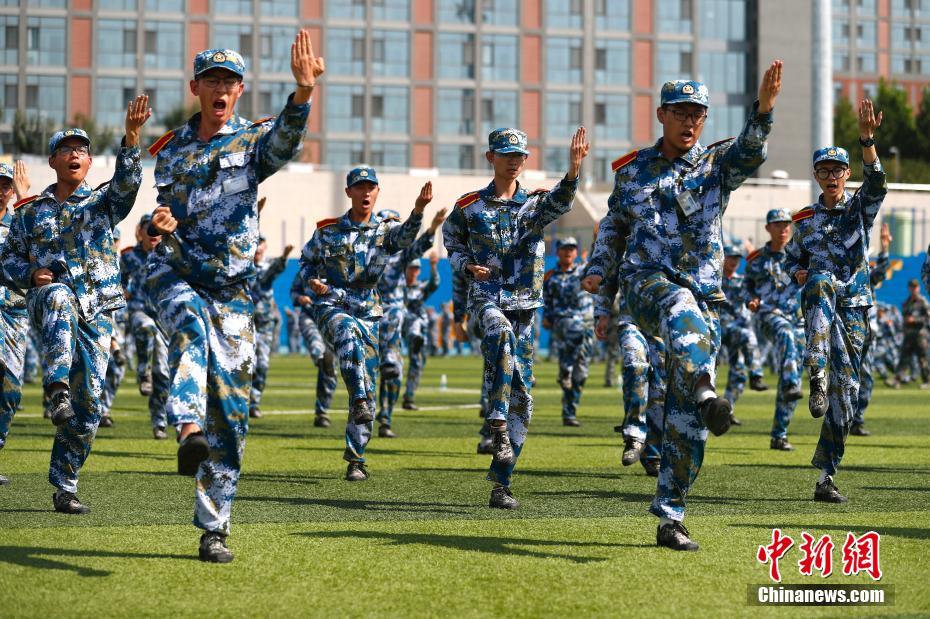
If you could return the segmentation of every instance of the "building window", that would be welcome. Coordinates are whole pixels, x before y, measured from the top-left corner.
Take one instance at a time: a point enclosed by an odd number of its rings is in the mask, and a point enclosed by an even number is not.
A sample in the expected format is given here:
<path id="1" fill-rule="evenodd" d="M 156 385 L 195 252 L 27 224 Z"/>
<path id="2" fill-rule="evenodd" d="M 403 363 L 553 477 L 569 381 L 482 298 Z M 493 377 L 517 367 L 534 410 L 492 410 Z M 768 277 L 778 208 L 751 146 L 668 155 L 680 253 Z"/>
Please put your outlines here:
<path id="1" fill-rule="evenodd" d="M 95 108 L 95 119 L 101 126 L 117 128 L 124 124 L 127 104 L 137 95 L 136 78 L 132 77 L 121 78 L 115 77 L 97 77 L 95 84 L 95 94 L 94 98 Z M 159 110 L 160 115 L 167 114 L 172 110 L 155 108 L 150 99 L 150 106 Z"/>
<path id="2" fill-rule="evenodd" d="M 27 75 L 26 80 L 26 112 L 27 116 L 47 118 L 59 124 L 65 124 L 65 77 L 51 76 Z M 122 109 L 125 115 L 125 102 Z"/>
<path id="3" fill-rule="evenodd" d="M 274 82 L 262 81 L 259 88 L 258 108 L 257 117 L 265 117 L 279 114 L 284 107 L 288 97 L 294 89 L 294 85 L 292 81 L 284 82 Z"/>
<path id="4" fill-rule="evenodd" d="M 554 173 L 564 173 L 568 168 L 569 151 L 568 146 L 558 146 L 554 147 L 547 147 L 544 152 L 544 168 L 547 172 Z"/>
<path id="5" fill-rule="evenodd" d="M 214 0 L 214 13 L 224 15 L 251 15 L 253 12 L 253 4 L 252 0 Z"/>
<path id="6" fill-rule="evenodd" d="M 582 38 L 570 38 L 550 37 L 546 50 L 546 76 L 551 83 L 580 85 L 582 81 Z"/>
<path id="7" fill-rule="evenodd" d="M 370 162 L 372 166 L 390 168 L 409 168 L 408 143 L 371 143 L 370 150 Z"/>
<path id="8" fill-rule="evenodd" d="M 747 93 L 746 55 L 741 52 L 701 52 L 700 57 L 698 79 L 706 84 L 714 92 L 725 92 L 730 94 L 741 95 Z"/>
<path id="9" fill-rule="evenodd" d="M 374 133 L 405 134 L 409 132 L 409 114 L 410 110 L 408 89 L 404 87 L 382 86 L 376 86 L 371 89 L 371 118 L 370 131 Z"/>
<path id="10" fill-rule="evenodd" d="M 518 81 L 518 37 L 505 35 L 485 35 L 482 39 L 482 80 L 514 82 Z"/>
<path id="11" fill-rule="evenodd" d="M 103 67 L 137 67 L 137 39 L 136 20 L 98 20 L 96 25 L 97 41 L 97 65 Z"/>
<path id="12" fill-rule="evenodd" d="M 595 96 L 594 118 L 595 122 L 595 137 L 600 140 L 611 141 L 630 141 L 630 119 L 629 112 L 630 108 L 629 97 L 620 95 L 602 93 Z"/>
<path id="13" fill-rule="evenodd" d="M 690 43 L 678 42 L 659 42 L 658 47 L 656 72 L 659 77 L 658 82 L 663 83 L 667 81 L 679 79 L 689 79 L 692 74 L 692 47 Z"/>
<path id="14" fill-rule="evenodd" d="M 843 52 L 833 52 L 833 70 L 844 73 L 849 72 L 850 68 L 849 54 Z"/>
<path id="15" fill-rule="evenodd" d="M 260 5 L 260 12 L 262 16 L 299 17 L 298 0 L 261 0 Z"/>
<path id="16" fill-rule="evenodd" d="M 2 16 L 0 19 L 0 64 L 10 65 L 14 65 L 18 64 L 19 33 L 18 18 L 14 16 Z"/>
<path id="17" fill-rule="evenodd" d="M 701 37 L 708 39 L 742 41 L 746 39 L 746 0 L 701 0 L 700 4 L 701 18 Z"/>
<path id="18" fill-rule="evenodd" d="M 482 134 L 486 135 L 491 133 L 494 129 L 502 127 L 519 127 L 519 118 L 516 91 L 486 90 L 481 93 L 481 102 Z"/>
<path id="19" fill-rule="evenodd" d="M 409 34 L 403 31 L 395 30 L 375 30 L 372 35 L 371 66 L 372 74 L 376 76 L 395 77 L 408 77 L 410 73 L 410 53 Z"/>
<path id="20" fill-rule="evenodd" d="M 856 11 L 858 15 L 872 16 L 876 16 L 876 0 L 856 0 Z"/>
<path id="21" fill-rule="evenodd" d="M 325 160 L 327 165 L 334 169 L 343 170 L 347 170 L 357 165 L 365 162 L 364 149 L 364 144 L 360 142 L 349 142 L 327 141 L 325 145 Z"/>
<path id="22" fill-rule="evenodd" d="M 546 27 L 552 29 L 580 29 L 582 26 L 582 8 L 583 4 L 582 0 L 548 0 L 546 3 Z"/>
<path id="23" fill-rule="evenodd" d="M 475 146 L 468 144 L 439 144 L 437 150 L 437 160 L 436 165 L 441 171 L 452 170 L 450 171 L 467 170 L 471 170 L 475 169 L 475 158 L 474 160 Z"/>
<path id="24" fill-rule="evenodd" d="M 441 62 L 438 63 L 440 78 L 461 79 L 475 79 L 475 38 L 473 34 L 455 33 L 439 33 L 438 51 Z"/>
<path id="25" fill-rule="evenodd" d="M 18 109 L 18 88 L 19 80 L 18 75 L 12 74 L 2 74 L 0 77 L 0 113 L 2 113 L 2 122 L 7 123 L 12 122 Z"/>
<path id="26" fill-rule="evenodd" d="M 867 54 L 858 54 L 856 62 L 856 68 L 859 73 L 876 73 L 876 58 L 875 54 Z"/>
<path id="27" fill-rule="evenodd" d="M 291 73 L 290 64 L 290 50 L 297 33 L 296 27 L 292 26 L 278 25 L 274 26 L 261 26 L 259 58 L 260 56 L 260 68 L 263 73 Z"/>
<path id="28" fill-rule="evenodd" d="M 438 4 L 439 22 L 450 23 L 465 23 L 469 24 L 475 22 L 476 4 L 475 0 L 438 0 Z"/>
<path id="29" fill-rule="evenodd" d="M 52 18 L 29 17 L 27 23 L 27 64 L 64 67 L 66 63 L 65 58 L 66 29 L 64 19 Z"/>
<path id="30" fill-rule="evenodd" d="M 624 86 L 631 84 L 630 65 L 630 45 L 628 41 L 622 40 L 598 39 L 595 43 L 595 82 L 599 85 Z"/>
<path id="31" fill-rule="evenodd" d="M 439 89 L 438 94 L 437 116 L 438 130 L 439 135 L 459 135 L 472 136 L 475 132 L 475 92 L 471 89 Z"/>
<path id="32" fill-rule="evenodd" d="M 361 21 L 365 19 L 365 0 L 328 0 L 326 9 L 328 17 L 333 18 Z"/>
<path id="33" fill-rule="evenodd" d="M 215 48 L 228 49 L 236 51 L 242 56 L 248 70 L 252 68 L 253 28 L 251 24 L 215 24 L 213 28 L 213 44 Z"/>
<path id="34" fill-rule="evenodd" d="M 347 76 L 364 76 L 366 71 L 365 36 L 365 31 L 360 29 L 331 29 L 326 38 L 326 54 L 327 64 L 333 68 L 328 70 L 334 75 Z"/>
<path id="35" fill-rule="evenodd" d="M 597 30 L 616 31 L 630 31 L 630 7 L 629 0 L 594 0 L 595 24 Z"/>
<path id="36" fill-rule="evenodd" d="M 482 21 L 486 24 L 502 26 L 515 26 L 519 25 L 519 15 L 518 8 L 519 4 L 517 0 L 481 0 Z"/>
<path id="37" fill-rule="evenodd" d="M 43 8 L 57 8 L 62 9 L 67 8 L 67 0 L 29 0 L 28 4 L 32 7 Z"/>
<path id="38" fill-rule="evenodd" d="M 832 7 L 833 13 L 845 13 L 849 12 L 850 4 L 850 0 L 832 0 Z"/>
<path id="39" fill-rule="evenodd" d="M 578 92 L 548 92 L 545 98 L 545 123 L 548 140 L 569 139 L 583 122 L 582 102 L 582 94 Z"/>
<path id="40" fill-rule="evenodd" d="M 184 65 L 183 55 L 184 47 L 183 24 L 179 22 L 153 21 L 145 21 L 144 53 L 145 57 L 145 64 L 146 68 L 163 69 L 182 69 Z"/>
<path id="41" fill-rule="evenodd" d="M 153 79 L 149 78 L 144 81 L 144 91 L 149 97 L 149 106 L 154 110 L 159 110 L 161 117 L 174 112 L 183 110 L 183 100 L 182 96 L 183 88 L 185 84 L 183 80 L 175 79 Z M 152 120 L 159 120 L 157 117 Z"/>
<path id="42" fill-rule="evenodd" d="M 145 9 L 152 12 L 179 13 L 184 12 L 184 0 L 145 0 Z"/>
<path id="43" fill-rule="evenodd" d="M 410 20 L 410 0 L 373 0 L 372 5 L 372 18 L 379 21 L 392 21 L 405 22 Z"/>
<path id="44" fill-rule="evenodd" d="M 326 103 L 325 107 L 327 119 L 326 127 L 327 131 L 337 133 L 361 133 L 365 131 L 364 124 L 365 117 L 364 102 L 364 87 L 360 85 L 346 85 L 328 84 L 325 89 Z"/>
<path id="45" fill-rule="evenodd" d="M 138 7 L 138 3 L 137 0 L 99 0 L 98 8 L 102 10 L 121 11 L 136 11 Z"/>
<path id="46" fill-rule="evenodd" d="M 738 135 L 742 130 L 745 120 L 746 107 L 738 105 L 714 106 L 709 112 L 702 136 L 702 142 L 706 144 Z"/>
<path id="47" fill-rule="evenodd" d="M 659 0 L 656 14 L 657 28 L 659 32 L 668 33 L 688 34 L 692 33 L 693 21 L 692 22 L 693 9 L 692 0 Z"/>
<path id="48" fill-rule="evenodd" d="M 849 22 L 842 20 L 834 20 L 832 23 L 832 37 L 834 45 L 848 45 L 849 42 L 850 30 Z"/>
<path id="49" fill-rule="evenodd" d="M 873 21 L 859 21 L 856 26 L 857 34 L 857 47 L 862 48 L 875 49 L 877 45 L 877 40 L 876 23 Z"/>
<path id="50" fill-rule="evenodd" d="M 611 168 L 612 161 L 616 159 L 621 154 L 615 151 L 601 149 L 594 150 L 594 178 L 597 183 L 606 183 L 613 180 L 614 174 Z"/>

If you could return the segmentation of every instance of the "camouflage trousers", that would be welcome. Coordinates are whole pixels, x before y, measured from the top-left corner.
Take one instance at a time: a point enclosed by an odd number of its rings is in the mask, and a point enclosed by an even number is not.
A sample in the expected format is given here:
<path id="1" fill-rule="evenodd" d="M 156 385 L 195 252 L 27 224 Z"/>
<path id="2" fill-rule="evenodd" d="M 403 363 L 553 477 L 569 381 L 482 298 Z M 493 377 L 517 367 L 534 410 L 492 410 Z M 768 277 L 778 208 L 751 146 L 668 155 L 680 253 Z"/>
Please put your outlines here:
<path id="1" fill-rule="evenodd" d="M 771 434 L 771 438 L 786 438 L 789 426 L 797 407 L 798 401 L 788 401 L 784 394 L 790 389 L 801 387 L 804 361 L 804 328 L 798 324 L 795 317 L 785 315 L 779 311 L 770 311 L 759 314 L 760 328 L 765 338 L 772 342 L 775 356 L 775 366 L 780 369 L 776 393 L 775 410 Z"/>
<path id="2" fill-rule="evenodd" d="M 270 362 L 270 357 L 275 343 L 274 338 L 275 324 L 273 320 L 263 318 L 254 320 L 255 336 L 255 368 L 252 378 L 249 407 L 250 411 L 260 409 L 262 394 L 265 388 Z"/>
<path id="3" fill-rule="evenodd" d="M 143 377 L 151 377 L 155 351 L 155 340 L 157 336 L 158 327 L 155 321 L 150 315 L 143 311 L 136 310 L 130 314 L 130 331 L 135 344 L 137 382 L 141 382 Z"/>
<path id="4" fill-rule="evenodd" d="M 720 333 L 717 307 L 695 297 L 690 289 L 671 281 L 662 273 L 651 273 L 627 283 L 626 300 L 631 316 L 647 336 L 662 338 L 666 349 L 667 387 L 661 449 L 660 469 L 656 494 L 649 509 L 654 515 L 680 521 L 684 518 L 686 497 L 699 473 L 703 460 L 708 431 L 700 414 L 694 391 L 700 379 L 707 375 L 713 385 L 716 375 L 716 359 L 720 346 Z"/>
<path id="5" fill-rule="evenodd" d="M 0 392 L 0 450 L 5 445 L 13 418 L 21 402 L 24 368 L 24 359 L 29 327 L 29 316 L 24 308 L 0 308 L 0 325 L 2 329 L 0 361 L 2 365 L 2 392 Z"/>
<path id="6" fill-rule="evenodd" d="M 558 353 L 558 359 L 560 374 L 564 373 L 571 377 L 571 389 L 562 388 L 562 418 L 574 418 L 577 414 L 577 410 L 589 372 L 589 363 L 593 350 L 594 335 L 593 324 L 578 317 L 565 317 L 557 319 L 552 329 L 553 333 L 558 333 L 558 339 L 561 343 Z"/>
<path id="7" fill-rule="evenodd" d="M 51 454 L 49 480 L 52 485 L 66 492 L 76 492 L 79 473 L 90 452 L 102 412 L 101 399 L 109 357 L 113 326 L 112 312 L 101 312 L 90 321 L 80 315 L 80 306 L 74 292 L 64 284 L 53 283 L 42 287 L 30 289 L 27 294 L 27 303 L 30 319 L 38 332 L 43 370 L 43 384 L 46 389 L 55 382 L 69 386 L 75 416 L 57 428 Z"/>
<path id="8" fill-rule="evenodd" d="M 524 445 L 533 410 L 531 387 L 533 356 L 533 326 L 536 310 L 505 311 L 490 302 L 475 308 L 476 331 L 481 335 L 481 347 L 484 359 L 484 388 L 488 395 L 486 422 L 505 421 L 508 434 L 514 453 L 514 458 L 510 465 L 495 465 L 493 460 L 486 479 L 509 487 L 515 466 Z"/>
<path id="9" fill-rule="evenodd" d="M 614 317 L 611 317 L 607 331 L 606 340 L 603 345 L 603 351 L 605 363 L 605 372 L 604 383 L 607 387 L 616 385 L 617 375 L 616 367 L 621 358 L 622 353 L 617 344 L 618 338 L 618 328 L 615 324 Z"/>
<path id="10" fill-rule="evenodd" d="M 40 368 L 39 347 L 36 338 L 37 337 L 36 330 L 30 326 L 27 333 L 26 344 L 26 350 L 24 362 L 24 382 L 31 383 L 36 380 Z"/>
<path id="11" fill-rule="evenodd" d="M 623 320 L 619 325 L 617 331 L 620 352 L 624 414 L 622 432 L 625 439 L 632 439 L 646 443 L 641 458 L 641 462 L 661 460 L 662 427 L 664 420 L 666 383 L 665 366 L 665 349 L 663 341 L 655 337 L 647 338 L 635 324 Z"/>
<path id="12" fill-rule="evenodd" d="M 113 403 L 126 372 L 125 363 L 121 364 L 117 362 L 111 353 L 107 367 L 103 393 L 101 399 L 102 416 L 106 416 L 110 415 Z"/>
<path id="13" fill-rule="evenodd" d="M 722 325 L 722 342 L 726 349 L 728 358 L 728 377 L 724 396 L 733 406 L 744 391 L 749 375 L 761 377 L 763 373 L 759 348 L 754 329 L 750 325 L 739 322 L 731 322 Z M 747 364 L 750 368 L 747 374 Z"/>
<path id="14" fill-rule="evenodd" d="M 429 321 L 425 312 L 419 313 L 408 313 L 406 318 L 404 327 L 408 351 L 409 361 L 407 372 L 404 397 L 408 400 L 413 400 L 427 361 L 427 356 L 431 349 L 429 342 Z"/>
<path id="15" fill-rule="evenodd" d="M 377 417 L 380 423 L 390 426 L 392 421 L 393 409 L 400 394 L 403 371 L 403 353 L 402 346 L 403 328 L 406 311 L 403 305 L 384 307 L 384 313 L 380 320 L 379 335 L 379 353 L 381 381 L 379 387 L 379 411 Z"/>
<path id="16" fill-rule="evenodd" d="M 374 411 L 379 369 L 379 361 L 378 350 L 380 317 L 356 317 L 339 308 L 328 307 L 323 309 L 317 316 L 317 323 L 328 346 L 334 351 L 342 378 L 348 392 L 350 409 L 353 402 L 364 399 L 368 401 L 369 410 Z M 343 457 L 347 461 L 365 462 L 364 453 L 372 433 L 373 421 L 366 424 L 355 424 L 348 418 L 345 431 L 345 442 L 346 446 Z"/>
<path id="17" fill-rule="evenodd" d="M 900 380 L 906 373 L 910 374 L 912 370 L 913 358 L 916 357 L 923 383 L 930 382 L 930 361 L 928 361 L 928 349 L 930 349 L 930 338 L 926 329 L 905 329 L 896 371 L 897 376 Z"/>
<path id="18" fill-rule="evenodd" d="M 299 328 L 309 355 L 317 371 L 315 398 L 315 414 L 324 414 L 329 410 L 337 385 L 337 375 L 335 361 L 335 356 L 331 349 L 327 346 L 314 321 L 305 311 L 301 311 L 298 321 Z"/>
<path id="19" fill-rule="evenodd" d="M 875 362 L 874 348 L 875 338 L 871 320 L 869 324 L 870 327 L 863 345 L 862 358 L 860 369 L 860 384 L 856 400 L 856 406 L 853 418 L 853 424 L 864 424 L 864 416 L 870 402 L 874 386 L 874 378 L 873 369 Z"/>
<path id="20" fill-rule="evenodd" d="M 248 429 L 249 397 L 254 361 L 253 305 L 246 284 L 237 284 L 215 289 L 195 287 L 178 276 L 170 267 L 160 265 L 149 273 L 146 286 L 153 305 L 157 308 L 158 322 L 169 339 L 168 359 L 171 370 L 166 410 L 170 425 L 197 423 L 202 428 L 209 446 L 209 457 L 202 462 L 196 475 L 196 487 L 194 525 L 208 531 L 229 534 L 232 504 L 236 495 Z"/>

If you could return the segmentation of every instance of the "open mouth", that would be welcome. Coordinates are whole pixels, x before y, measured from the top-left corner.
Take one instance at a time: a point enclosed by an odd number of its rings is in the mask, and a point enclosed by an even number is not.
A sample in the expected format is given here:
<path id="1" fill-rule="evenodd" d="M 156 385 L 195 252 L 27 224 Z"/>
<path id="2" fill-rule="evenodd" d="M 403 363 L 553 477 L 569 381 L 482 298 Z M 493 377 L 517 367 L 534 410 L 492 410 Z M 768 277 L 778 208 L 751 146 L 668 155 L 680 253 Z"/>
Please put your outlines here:
<path id="1" fill-rule="evenodd" d="M 370 198 L 364 198 L 362 202 L 363 206 L 369 206 L 371 205 L 371 201 Z"/>
<path id="2" fill-rule="evenodd" d="M 216 111 L 223 112 L 226 110 L 227 104 L 225 100 L 221 99 L 213 102 L 213 109 Z"/>
<path id="3" fill-rule="evenodd" d="M 79 162 L 75 161 L 70 163 L 69 162 L 68 169 L 72 171 L 78 171 L 81 167 Z"/>
<path id="4" fill-rule="evenodd" d="M 681 136 L 682 140 L 686 142 L 690 142 L 694 137 L 694 132 L 691 130 L 686 130 L 681 132 Z"/>

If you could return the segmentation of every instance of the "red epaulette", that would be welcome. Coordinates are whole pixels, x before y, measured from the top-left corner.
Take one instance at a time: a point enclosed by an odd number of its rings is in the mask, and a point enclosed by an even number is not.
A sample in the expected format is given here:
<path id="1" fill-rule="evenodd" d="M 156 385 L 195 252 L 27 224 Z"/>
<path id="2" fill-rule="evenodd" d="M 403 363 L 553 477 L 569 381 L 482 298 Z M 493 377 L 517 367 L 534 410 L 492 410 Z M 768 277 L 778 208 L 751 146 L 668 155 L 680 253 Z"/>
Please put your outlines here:
<path id="1" fill-rule="evenodd" d="M 795 223 L 811 217 L 814 215 L 814 209 L 810 207 L 806 207 L 795 213 L 792 217 L 792 222 Z"/>
<path id="2" fill-rule="evenodd" d="M 612 162 L 611 167 L 613 172 L 616 172 L 620 168 L 626 165 L 634 160 L 638 154 L 638 150 L 635 150 L 619 158 Z"/>
<path id="3" fill-rule="evenodd" d="M 328 218 L 318 221 L 316 225 L 317 229 L 324 228 L 334 224 L 338 223 L 340 218 Z"/>
<path id="4" fill-rule="evenodd" d="M 120 252 L 120 254 L 123 255 L 132 252 L 134 248 L 133 246 L 123 248 Z"/>
<path id="5" fill-rule="evenodd" d="M 547 271 L 546 271 L 544 275 L 544 281 L 546 281 L 554 274 L 555 270 L 556 269 L 551 269 Z"/>
<path id="6" fill-rule="evenodd" d="M 760 248 L 755 250 L 748 255 L 746 259 L 747 263 L 753 260 L 757 257 L 762 253 L 762 249 Z"/>
<path id="7" fill-rule="evenodd" d="M 156 156 L 160 150 L 172 140 L 175 135 L 175 130 L 171 130 L 165 134 L 161 137 L 148 148 L 148 151 L 151 156 Z"/>
<path id="8" fill-rule="evenodd" d="M 458 208 L 463 208 L 468 206 L 479 200 L 480 196 L 479 192 L 475 191 L 462 196 L 456 201 L 455 206 Z"/>
<path id="9" fill-rule="evenodd" d="M 263 124 L 276 118 L 275 116 L 270 116 L 257 120 L 252 123 L 251 127 L 254 127 Z"/>
<path id="10" fill-rule="evenodd" d="M 737 138 L 735 137 L 729 137 L 731 138 L 726 138 L 713 143 L 707 146 L 707 150 L 709 150 L 715 147 L 728 142 L 733 141 Z"/>
<path id="11" fill-rule="evenodd" d="M 24 206 L 36 200 L 39 196 L 39 194 L 27 197 L 15 202 L 13 206 L 14 210 L 22 206 Z"/>

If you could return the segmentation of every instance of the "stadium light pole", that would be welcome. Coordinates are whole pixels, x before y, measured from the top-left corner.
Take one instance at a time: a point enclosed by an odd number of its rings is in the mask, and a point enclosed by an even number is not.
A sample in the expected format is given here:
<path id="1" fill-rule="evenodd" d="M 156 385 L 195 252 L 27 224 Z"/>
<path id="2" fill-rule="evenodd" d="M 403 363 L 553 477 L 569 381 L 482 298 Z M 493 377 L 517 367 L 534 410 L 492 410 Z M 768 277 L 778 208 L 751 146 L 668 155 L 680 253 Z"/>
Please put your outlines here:
<path id="1" fill-rule="evenodd" d="M 812 117 L 811 152 L 833 143 L 833 98 L 832 37 L 832 13 L 831 0 L 813 0 L 812 5 L 812 100 Z M 811 181 L 812 202 L 819 198 L 819 186 Z"/>

